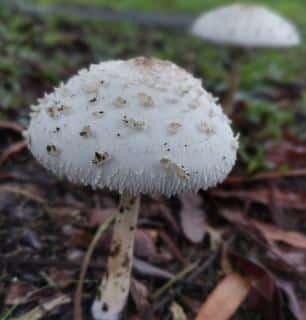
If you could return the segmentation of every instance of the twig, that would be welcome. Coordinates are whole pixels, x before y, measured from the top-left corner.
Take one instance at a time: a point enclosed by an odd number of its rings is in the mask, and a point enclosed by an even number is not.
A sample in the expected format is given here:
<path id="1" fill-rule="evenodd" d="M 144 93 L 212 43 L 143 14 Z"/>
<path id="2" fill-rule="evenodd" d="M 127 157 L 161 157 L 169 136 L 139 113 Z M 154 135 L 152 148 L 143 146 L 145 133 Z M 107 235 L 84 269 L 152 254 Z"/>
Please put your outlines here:
<path id="1" fill-rule="evenodd" d="M 23 315 L 15 318 L 12 318 L 12 320 L 38 320 L 43 318 L 45 314 L 49 312 L 56 307 L 66 304 L 70 303 L 71 299 L 66 295 L 61 295 L 45 303 L 34 308 L 30 311 Z"/>
<path id="2" fill-rule="evenodd" d="M 0 129 L 7 129 L 12 130 L 17 132 L 22 133 L 24 129 L 19 123 L 10 121 L 0 121 Z"/>
<path id="3" fill-rule="evenodd" d="M 189 264 L 188 260 L 184 258 L 184 257 L 176 245 L 166 232 L 162 230 L 159 233 L 160 238 L 166 243 L 168 247 L 171 252 L 184 266 L 188 266 Z"/>
<path id="4" fill-rule="evenodd" d="M 93 239 L 89 246 L 84 258 L 81 268 L 80 274 L 76 290 L 74 298 L 74 320 L 82 320 L 82 305 L 81 303 L 82 299 L 83 285 L 85 276 L 91 259 L 93 253 L 103 233 L 108 229 L 115 219 L 116 215 L 114 215 L 109 218 L 102 224 L 101 224 L 97 230 Z"/>
<path id="5" fill-rule="evenodd" d="M 194 269 L 198 264 L 198 262 L 197 262 L 190 265 L 181 271 L 177 274 L 171 279 L 167 282 L 160 288 L 155 291 L 151 296 L 152 299 L 155 300 L 168 290 L 177 282 L 182 279 Z"/>
<path id="6" fill-rule="evenodd" d="M 236 176 L 231 176 L 223 183 L 232 184 L 250 182 L 264 180 L 269 180 L 281 178 L 299 177 L 303 177 L 306 176 L 306 168 L 301 168 L 303 169 L 296 169 L 285 172 L 274 172 L 260 173 L 256 175 L 250 177 Z"/>
<path id="7" fill-rule="evenodd" d="M 0 193 L 10 193 L 14 194 L 18 196 L 21 196 L 37 203 L 45 206 L 46 205 L 46 201 L 42 198 L 39 196 L 33 194 L 26 190 L 22 189 L 18 187 L 6 185 L 2 185 L 1 187 L 0 185 Z"/>
<path id="8" fill-rule="evenodd" d="M 9 318 L 17 307 L 18 307 L 18 304 L 15 304 L 10 308 L 2 315 L 0 315 L 0 319 L 3 320 L 7 320 L 11 319 Z"/>
<path id="9" fill-rule="evenodd" d="M 180 285 L 176 287 L 168 294 L 159 301 L 155 301 L 153 305 L 151 306 L 149 310 L 147 310 L 143 318 L 149 320 L 153 319 L 154 317 L 154 313 L 172 300 L 174 296 L 179 296 L 184 286 Z M 199 263 L 199 267 L 194 269 L 186 278 L 186 281 L 191 282 L 195 279 L 197 279 L 204 271 L 208 269 L 215 260 L 218 254 L 218 252 L 217 251 L 202 258 L 201 259 L 202 262 Z"/>
<path id="10" fill-rule="evenodd" d="M 22 151 L 27 145 L 25 141 L 20 141 L 22 142 L 18 142 L 8 147 L 2 154 L 0 158 L 0 166 L 4 163 L 13 155 L 17 154 L 17 153 Z"/>

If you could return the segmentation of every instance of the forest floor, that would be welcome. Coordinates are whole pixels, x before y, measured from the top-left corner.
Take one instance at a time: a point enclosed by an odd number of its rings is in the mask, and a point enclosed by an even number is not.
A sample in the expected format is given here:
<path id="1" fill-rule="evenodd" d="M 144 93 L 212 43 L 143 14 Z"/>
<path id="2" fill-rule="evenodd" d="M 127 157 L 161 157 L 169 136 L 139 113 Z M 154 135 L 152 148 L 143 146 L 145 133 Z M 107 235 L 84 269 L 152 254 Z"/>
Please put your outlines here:
<path id="1" fill-rule="evenodd" d="M 246 300 L 242 303 L 234 292 L 229 296 L 233 303 L 241 304 L 232 319 L 306 320 L 306 164 L 306 41 L 301 46 L 287 50 L 259 50 L 251 56 L 242 71 L 242 83 L 232 119 L 235 132 L 241 135 L 238 161 L 229 178 L 219 187 L 197 194 L 185 194 L 169 199 L 144 197 L 142 204 L 135 249 L 134 284 L 125 317 L 129 319 L 194 319 L 203 304 L 213 297 L 209 294 L 219 287 L 224 293 L 233 280 L 232 275 L 240 275 L 240 287 L 250 283 Z M 0 320 L 16 319 L 24 320 L 42 319 L 73 320 L 73 299 L 83 258 L 99 224 L 116 211 L 118 196 L 105 190 L 96 191 L 73 185 L 46 172 L 33 158 L 27 150 L 21 133 L 29 122 L 29 106 L 60 82 L 91 63 L 116 58 L 122 59 L 142 55 L 169 59 L 203 79 L 204 87 L 222 98 L 226 89 L 227 73 L 230 61 L 227 50 L 210 45 L 189 35 L 186 30 L 170 30 L 163 28 L 141 27 L 129 24 L 79 20 L 75 17 L 33 16 L 0 4 L 0 263 Z M 110 7 L 121 9 L 159 10 L 197 14 L 201 10 L 230 1 L 199 1 L 160 1 L 120 0 Z M 90 319 L 89 309 L 105 264 L 110 234 L 109 230 L 95 250 L 86 278 L 82 300 L 85 319 Z M 283 1 L 265 1 L 298 23 L 304 41 L 306 34 L 305 3 L 301 0 Z M 183 277 L 175 276 L 196 262 L 194 268 Z M 94 0 L 96 5 L 110 6 L 107 0 Z M 171 279 L 176 280 L 161 292 L 157 291 Z M 51 301 L 55 304 L 49 312 L 45 309 Z M 24 318 L 34 308 L 35 316 Z M 50 4 L 51 0 L 39 0 Z M 38 305 L 46 307 L 37 310 Z"/>

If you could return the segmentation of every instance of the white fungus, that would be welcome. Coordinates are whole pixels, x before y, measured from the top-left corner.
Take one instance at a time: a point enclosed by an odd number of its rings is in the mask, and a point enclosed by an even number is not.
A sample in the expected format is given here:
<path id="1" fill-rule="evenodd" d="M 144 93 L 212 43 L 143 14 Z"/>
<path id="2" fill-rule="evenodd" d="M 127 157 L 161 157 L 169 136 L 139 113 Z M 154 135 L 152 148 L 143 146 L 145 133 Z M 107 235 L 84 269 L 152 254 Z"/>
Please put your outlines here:
<path id="1" fill-rule="evenodd" d="M 119 212 L 114 223 L 111 250 L 107 265 L 107 271 L 103 278 L 96 298 L 91 309 L 94 320 L 110 320 L 118 319 L 128 297 L 133 257 L 133 248 L 140 202 L 140 194 L 162 193 L 168 196 L 185 191 L 195 191 L 213 186 L 225 179 L 235 163 L 238 142 L 231 129 L 230 122 L 215 99 L 203 89 L 200 81 L 171 62 L 141 57 L 125 61 L 108 61 L 83 69 L 75 76 L 38 101 L 38 105 L 31 108 L 35 114 L 25 135 L 34 156 L 47 168 L 59 175 L 65 175 L 75 183 L 91 185 L 94 189 L 106 187 L 121 193 Z"/>
<path id="2" fill-rule="evenodd" d="M 232 4 L 234 5 L 223 6 L 205 13 L 195 20 L 192 26 L 191 31 L 194 35 L 198 36 L 206 40 L 221 44 L 227 44 L 235 46 L 247 47 L 251 48 L 256 47 L 288 47 L 296 45 L 300 43 L 300 37 L 295 26 L 290 22 L 270 9 L 260 5 L 248 4 Z"/>
<path id="3" fill-rule="evenodd" d="M 32 142 L 30 148 L 34 156 L 47 168 L 59 175 L 66 175 L 68 179 L 76 183 L 90 185 L 95 188 L 105 187 L 121 192 L 127 192 L 131 195 L 161 193 L 169 196 L 183 191 L 205 189 L 223 181 L 232 168 L 236 160 L 237 140 L 231 129 L 229 121 L 218 104 L 201 86 L 201 82 L 183 69 L 168 61 L 140 57 L 125 61 L 115 61 L 103 62 L 83 70 L 39 101 L 38 105 L 34 107 L 37 116 L 32 119 L 27 133 Z M 96 100 L 94 105 L 88 99 L 88 95 L 94 92 Z M 208 124 L 200 126 L 208 135 L 203 134 L 199 128 L 199 121 Z M 178 101 L 174 106 L 169 101 L 169 96 Z M 165 171 L 164 157 L 170 160 Z M 165 150 L 165 141 L 172 147 Z M 193 109 L 195 98 L 199 107 Z M 53 134 L 56 127 L 56 131 L 61 134 Z M 171 132 L 176 134 L 169 134 L 169 127 Z"/>

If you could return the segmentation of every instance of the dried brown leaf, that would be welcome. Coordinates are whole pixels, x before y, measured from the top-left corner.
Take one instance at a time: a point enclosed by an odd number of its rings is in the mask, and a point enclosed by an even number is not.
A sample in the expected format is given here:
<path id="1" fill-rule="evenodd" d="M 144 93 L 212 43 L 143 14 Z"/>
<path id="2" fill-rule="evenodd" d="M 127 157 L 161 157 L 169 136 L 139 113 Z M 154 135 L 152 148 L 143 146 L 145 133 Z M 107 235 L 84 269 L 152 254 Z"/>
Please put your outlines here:
<path id="1" fill-rule="evenodd" d="M 236 311 L 247 296 L 251 288 L 251 283 L 250 279 L 243 277 L 237 273 L 231 273 L 222 280 L 208 297 L 202 306 L 195 320 L 227 320 L 231 318 Z"/>
<path id="2" fill-rule="evenodd" d="M 179 196 L 182 203 L 182 208 L 180 212 L 182 230 L 187 239 L 193 243 L 199 243 L 203 240 L 205 233 L 205 217 L 203 209 L 201 208 L 202 200 L 198 194 L 192 193 L 185 193 Z"/>
<path id="3" fill-rule="evenodd" d="M 260 203 L 269 206 L 271 199 L 271 190 L 261 187 L 260 189 L 244 190 L 225 191 L 221 190 L 217 190 L 212 192 L 213 195 L 224 199 L 230 198 L 234 198 L 239 199 L 243 201 L 248 201 Z M 278 207 L 284 208 L 288 208 L 299 209 L 301 210 L 306 208 L 306 204 L 305 202 L 306 196 L 305 194 L 293 192 L 289 190 L 283 190 L 275 189 L 273 194 L 274 200 L 277 203 Z"/>
<path id="4" fill-rule="evenodd" d="M 27 145 L 26 142 L 22 141 L 11 145 L 3 152 L 0 158 L 0 165 L 1 165 L 7 161 L 13 156 L 20 152 L 24 149 L 25 149 Z"/>
<path id="5" fill-rule="evenodd" d="M 150 234 L 144 230 L 140 229 L 137 229 L 135 235 L 135 246 L 134 251 L 136 256 L 140 258 L 151 259 L 152 259 L 157 256 L 157 251 L 154 243 L 152 238 Z"/>
<path id="6" fill-rule="evenodd" d="M 256 220 L 252 219 L 251 224 L 257 228 L 264 236 L 267 240 L 268 242 L 273 241 L 279 241 L 290 245 L 294 247 L 302 249 L 306 249 L 306 236 L 298 232 L 294 231 L 289 231 L 281 229 L 275 226 L 263 223 Z"/>
<path id="7" fill-rule="evenodd" d="M 148 297 L 149 299 L 149 293 L 147 288 L 144 284 L 139 281 L 135 279 L 132 279 L 131 288 L 131 295 L 135 303 L 137 309 L 139 313 L 143 313 L 149 306 L 149 302 Z"/>
<path id="8" fill-rule="evenodd" d="M 19 123 L 11 121 L 0 121 L 0 129 L 4 129 L 8 130 L 7 129 L 19 132 L 20 133 L 22 133 L 24 129 Z"/>
<path id="9" fill-rule="evenodd" d="M 118 212 L 118 209 L 116 208 L 109 208 L 105 209 L 91 209 L 89 213 L 90 216 L 89 223 L 90 226 L 93 227 L 99 226 L 99 225 L 104 223 L 105 221 Z"/>
<path id="10" fill-rule="evenodd" d="M 187 320 L 187 317 L 183 309 L 178 303 L 174 302 L 173 302 L 170 307 L 170 310 L 172 315 L 172 319 L 175 320 Z"/>
<path id="11" fill-rule="evenodd" d="M 25 314 L 11 320 L 36 320 L 43 319 L 44 316 L 55 308 L 65 304 L 71 303 L 71 299 L 66 295 L 61 295 L 57 297 L 42 304 L 37 307 L 34 308 L 30 311 Z"/>
<path id="12" fill-rule="evenodd" d="M 26 303 L 28 300 L 26 296 L 32 289 L 30 285 L 24 282 L 19 281 L 15 281 L 9 286 L 5 299 L 5 304 L 8 305 L 15 305 L 19 304 Z"/>

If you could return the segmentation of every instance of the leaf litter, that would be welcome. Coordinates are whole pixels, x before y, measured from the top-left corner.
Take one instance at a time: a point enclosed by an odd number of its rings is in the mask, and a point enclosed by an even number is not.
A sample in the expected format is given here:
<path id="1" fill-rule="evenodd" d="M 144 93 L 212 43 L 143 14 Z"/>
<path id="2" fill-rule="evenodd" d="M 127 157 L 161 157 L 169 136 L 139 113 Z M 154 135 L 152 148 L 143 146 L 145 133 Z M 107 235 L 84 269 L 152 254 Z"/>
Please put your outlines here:
<path id="1" fill-rule="evenodd" d="M 293 84 L 265 81 L 264 85 L 272 90 L 270 95 L 256 94 L 265 106 L 255 106 L 253 100 L 247 98 L 237 103 L 233 121 L 243 140 L 238 162 L 232 174 L 223 185 L 205 193 L 180 195 L 170 200 L 159 197 L 144 197 L 136 239 L 135 260 L 131 295 L 134 303 L 130 304 L 126 314 L 127 319 L 224 319 L 250 319 L 253 311 L 258 319 L 276 320 L 305 319 L 306 309 L 305 281 L 306 269 L 306 192 L 306 143 L 302 120 L 305 115 L 298 105 L 306 88 L 303 83 Z M 27 122 L 28 106 L 45 91 L 98 57 L 127 57 L 145 52 L 152 54 L 169 44 L 175 35 L 166 36 L 149 29 L 116 32 L 111 25 L 87 23 L 84 27 L 71 20 L 50 21 L 24 15 L 17 11 L 13 22 L 9 11 L 3 10 L 0 15 L 6 22 L 4 54 L 6 65 L 0 67 L 1 74 L 5 74 L 5 95 L 1 101 L 1 115 L 5 120 L 0 121 L 0 164 L 0 250 L 1 272 L 0 295 L 1 315 L 9 314 L 15 320 L 35 319 L 54 320 L 67 320 L 73 318 L 73 301 L 82 263 L 86 262 L 86 276 L 82 275 L 82 296 L 78 290 L 77 304 L 88 310 L 106 261 L 110 230 L 96 244 L 96 250 L 85 260 L 87 250 L 100 224 L 104 222 L 114 213 L 118 195 L 102 190 L 97 192 L 70 184 L 64 179 L 54 177 L 41 168 L 30 155 L 21 139 L 21 133 Z M 189 49 L 178 55 L 166 57 L 198 73 L 203 69 L 195 55 L 190 55 Z M 101 27 L 106 38 L 97 40 L 94 35 Z M 54 59 L 49 59 L 50 50 L 54 52 Z M 27 34 L 20 33 L 26 27 Z M 13 58 L 9 52 L 16 52 Z M 84 320 L 90 318 L 84 313 Z"/>

